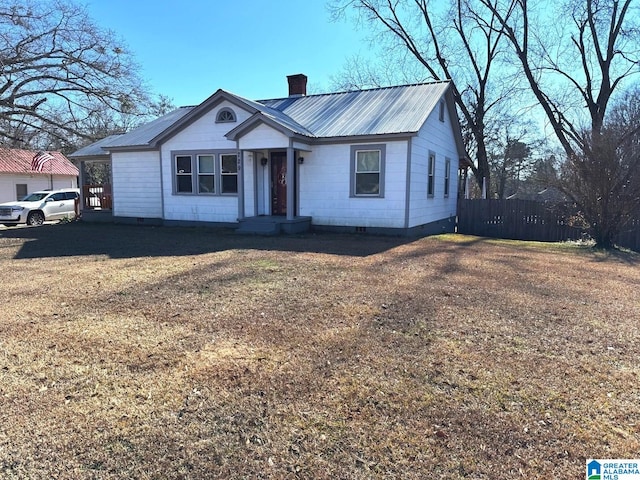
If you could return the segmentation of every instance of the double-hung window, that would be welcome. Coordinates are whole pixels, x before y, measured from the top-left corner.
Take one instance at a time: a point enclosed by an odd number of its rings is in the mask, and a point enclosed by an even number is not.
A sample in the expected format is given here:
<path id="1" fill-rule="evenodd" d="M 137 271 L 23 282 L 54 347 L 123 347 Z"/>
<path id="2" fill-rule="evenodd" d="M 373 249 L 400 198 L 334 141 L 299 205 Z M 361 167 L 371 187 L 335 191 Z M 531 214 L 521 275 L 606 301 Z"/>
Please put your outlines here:
<path id="1" fill-rule="evenodd" d="M 192 155 L 176 155 L 174 160 L 176 177 L 175 182 L 175 189 L 176 193 L 193 193 L 192 164 Z"/>
<path id="2" fill-rule="evenodd" d="M 181 152 L 173 154 L 174 194 L 204 195 L 230 195 L 237 194 L 238 188 L 238 154 L 226 151 L 206 151 L 202 152 Z"/>
<path id="3" fill-rule="evenodd" d="M 384 194 L 384 166 L 386 149 L 384 145 L 365 145 L 361 146 L 351 146 L 351 153 L 352 164 L 351 171 L 351 196 L 360 197 L 382 197 Z"/>
<path id="4" fill-rule="evenodd" d="M 435 181 L 435 161 L 436 157 L 434 152 L 429 152 L 428 161 L 428 168 L 427 189 L 427 193 L 428 197 L 434 197 Z"/>
<path id="5" fill-rule="evenodd" d="M 221 193 L 237 193 L 238 189 L 238 160 L 236 154 L 220 154 L 221 174 Z"/>
<path id="6" fill-rule="evenodd" d="M 215 193 L 215 159 L 214 155 L 206 154 L 208 155 L 197 155 L 198 173 L 198 194 Z"/>

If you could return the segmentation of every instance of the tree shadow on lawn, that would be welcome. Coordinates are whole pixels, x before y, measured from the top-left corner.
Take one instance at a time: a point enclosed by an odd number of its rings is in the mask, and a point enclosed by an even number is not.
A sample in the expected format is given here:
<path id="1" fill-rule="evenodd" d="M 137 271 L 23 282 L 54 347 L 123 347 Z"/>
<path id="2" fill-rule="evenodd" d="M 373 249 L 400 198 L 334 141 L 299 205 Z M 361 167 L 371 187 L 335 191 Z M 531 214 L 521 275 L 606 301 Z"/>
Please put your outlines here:
<path id="1" fill-rule="evenodd" d="M 636 265 L 640 263 L 640 253 L 625 249 L 617 248 L 606 250 L 591 247 L 588 251 L 592 261 L 600 263 L 603 262 L 617 262 L 629 265 Z"/>
<path id="2" fill-rule="evenodd" d="M 66 224 L 0 230 L 0 248 L 7 238 L 14 245 L 21 243 L 15 259 L 105 255 L 111 258 L 128 258 L 196 255 L 231 250 L 242 250 L 246 249 L 305 252 L 365 257 L 386 251 L 415 240 L 408 237 L 361 236 L 353 234 L 324 234 L 309 233 L 302 235 L 275 236 L 271 237 L 238 235 L 231 229 L 199 227 L 160 227 L 75 222 Z"/>
<path id="3" fill-rule="evenodd" d="M 178 317 L 167 305 L 140 317 L 141 331 L 171 330 L 173 341 L 130 344 L 128 335 L 78 339 L 77 344 L 113 366 L 125 361 L 131 385 L 143 384 L 145 375 L 152 370 L 172 392 L 184 392 L 183 409 L 171 411 L 162 403 L 150 406 L 150 412 L 145 429 L 135 428 L 124 434 L 109 422 L 110 410 L 98 411 L 107 427 L 100 443 L 73 435 L 70 442 L 86 463 L 104 457 L 105 467 L 123 476 L 136 476 L 120 469 L 134 465 L 152 475 L 189 464 L 192 477 L 259 477 L 271 455 L 276 461 L 270 471 L 277 478 L 289 477 L 288 466 L 303 465 L 308 478 L 362 478 L 361 457 L 377 464 L 387 461 L 386 445 L 411 438 L 411 445 L 403 444 L 403 463 L 421 452 L 426 442 L 419 435 L 430 428 L 430 418 L 414 412 L 412 406 L 421 406 L 428 413 L 439 409 L 423 391 L 424 370 L 429 367 L 436 306 L 409 299 L 402 290 L 370 296 L 368 287 L 348 288 L 349 278 L 332 281 L 331 275 L 303 279 L 293 284 L 281 284 L 288 272 L 275 270 L 262 280 L 276 289 L 255 286 L 257 295 L 239 309 L 213 318 L 218 296 L 203 294 L 196 310 Z M 134 283 L 122 296 L 142 302 L 134 307 L 141 311 L 175 290 L 187 297 L 210 283 L 234 292 L 244 288 L 242 277 L 227 276 L 216 262 L 163 278 Z M 276 308 L 261 316 L 266 303 L 275 295 L 290 315 L 283 319 Z M 105 293 L 90 303 L 106 309 L 113 301 L 113 293 Z M 300 309 L 298 300 L 315 285 L 327 295 L 311 295 Z M 114 456 L 107 453 L 124 437 L 131 445 Z M 383 466 L 400 477 L 407 465 L 390 463 Z M 207 454 L 189 454 L 204 444 L 209 445 Z M 191 392 L 197 392 L 197 407 L 188 402 Z M 366 265 L 356 274 L 366 277 Z M 308 267 L 305 259 L 294 260 Z M 243 271 L 249 278 L 254 272 Z"/>

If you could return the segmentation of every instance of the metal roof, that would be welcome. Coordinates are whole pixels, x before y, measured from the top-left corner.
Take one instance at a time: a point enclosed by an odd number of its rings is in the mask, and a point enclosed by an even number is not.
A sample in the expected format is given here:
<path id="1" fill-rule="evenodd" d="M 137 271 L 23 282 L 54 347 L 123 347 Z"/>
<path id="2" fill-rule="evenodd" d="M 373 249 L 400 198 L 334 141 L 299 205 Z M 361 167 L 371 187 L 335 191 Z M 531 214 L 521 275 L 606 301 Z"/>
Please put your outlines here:
<path id="1" fill-rule="evenodd" d="M 108 155 L 107 151 L 103 147 L 106 145 L 108 145 L 123 134 L 114 134 L 116 135 L 111 135 L 93 143 L 81 148 L 68 156 L 72 158 L 87 157 L 91 157 L 104 156 Z"/>
<path id="2" fill-rule="evenodd" d="M 31 164 L 34 157 L 38 152 L 37 151 L 18 149 L 6 149 L 0 148 L 0 173 L 20 174 L 39 175 L 37 174 L 48 175 L 55 175 L 78 176 L 79 172 L 77 167 L 61 153 L 52 151 L 47 153 L 53 156 L 53 159 L 45 163 L 42 172 L 33 171 Z"/>
<path id="3" fill-rule="evenodd" d="M 414 133 L 418 131 L 449 87 L 449 82 L 435 82 L 431 83 L 381 88 L 339 93 L 304 96 L 262 101 L 260 103 L 284 115 L 309 131 L 315 138 L 406 133 Z"/>
<path id="4" fill-rule="evenodd" d="M 449 87 L 450 81 L 398 86 L 346 92 L 281 98 L 268 100 L 252 101 L 220 89 L 198 106 L 182 107 L 124 134 L 107 138 L 74 152 L 71 157 L 100 155 L 109 150 L 121 148 L 154 147 L 157 142 L 169 137 L 225 99 L 245 108 L 254 114 L 247 122 L 255 121 L 255 115 L 261 115 L 295 134 L 301 135 L 311 139 L 390 134 L 417 133 Z M 243 129 L 241 123 L 232 130 Z"/>
<path id="5" fill-rule="evenodd" d="M 191 106 L 189 107 L 181 107 L 176 109 L 169 113 L 141 126 L 136 128 L 129 132 L 118 136 L 112 141 L 101 146 L 114 148 L 125 147 L 148 146 L 152 140 L 181 119 L 196 107 Z"/>

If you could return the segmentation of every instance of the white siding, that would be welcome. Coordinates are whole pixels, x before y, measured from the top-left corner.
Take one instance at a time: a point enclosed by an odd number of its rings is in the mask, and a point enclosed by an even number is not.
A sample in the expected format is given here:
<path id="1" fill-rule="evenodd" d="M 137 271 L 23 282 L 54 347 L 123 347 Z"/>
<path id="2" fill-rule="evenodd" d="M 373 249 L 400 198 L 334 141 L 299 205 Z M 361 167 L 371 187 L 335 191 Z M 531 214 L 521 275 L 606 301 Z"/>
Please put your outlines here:
<path id="1" fill-rule="evenodd" d="M 160 166 L 159 155 L 157 151 L 147 152 L 120 152 L 112 154 L 113 196 L 113 215 L 117 217 L 152 218 L 162 218 L 162 210 L 160 176 Z"/>
<path id="2" fill-rule="evenodd" d="M 441 122 L 438 117 L 438 109 L 436 108 L 429 117 L 418 134 L 412 141 L 411 160 L 410 205 L 409 228 L 456 216 L 457 196 L 458 166 L 459 156 L 447 111 L 445 108 L 445 122 Z M 428 197 L 427 193 L 428 169 L 428 159 L 430 151 L 435 153 L 435 187 L 433 197 Z M 445 158 L 450 158 L 449 196 L 444 198 Z"/>
<path id="3" fill-rule="evenodd" d="M 228 196 L 208 197 L 194 195 L 190 196 L 185 196 L 178 202 L 175 198 L 167 205 L 165 205 L 165 219 L 169 220 L 184 221 L 211 222 L 237 222 L 238 216 L 238 200 L 237 196 Z"/>
<path id="4" fill-rule="evenodd" d="M 304 164 L 298 165 L 299 185 L 299 215 L 312 217 L 313 224 L 329 226 L 395 228 L 402 229 L 426 224 L 454 216 L 456 212 L 458 154 L 448 117 L 441 123 L 436 108 L 417 136 L 407 140 L 379 141 L 374 140 L 356 143 L 304 146 Z M 238 221 L 238 195 L 174 195 L 173 152 L 244 151 L 244 158 L 241 163 L 244 174 L 244 216 L 268 213 L 270 200 L 268 167 L 260 166 L 260 157 L 268 157 L 269 150 L 285 149 L 291 144 L 288 137 L 265 125 L 260 125 L 241 138 L 238 144 L 225 138 L 225 134 L 249 117 L 250 113 L 225 101 L 165 142 L 159 152 L 113 153 L 114 216 L 163 218 L 167 220 L 234 223 Z M 351 197 L 351 146 L 385 144 L 384 194 L 382 198 Z M 435 190 L 433 198 L 427 196 L 427 164 L 430 150 L 436 154 Z M 234 109 L 238 122 L 228 123 L 215 123 L 218 110 L 225 107 Z M 444 179 L 445 157 L 451 160 L 449 196 L 444 199 Z M 411 179 L 407 205 L 407 176 Z"/>
<path id="5" fill-rule="evenodd" d="M 164 210 L 165 220 L 186 221 L 217 222 L 231 223 L 238 221 L 238 195 L 214 195 L 210 196 L 194 195 L 177 195 L 173 193 L 173 177 L 172 152 L 177 151 L 193 151 L 220 150 L 237 151 L 236 142 L 228 140 L 224 135 L 249 117 L 249 113 L 227 102 L 222 103 L 178 133 L 161 146 L 162 162 Z M 249 161 L 244 161 L 245 189 L 245 205 L 246 209 L 253 209 L 253 180 Z M 219 109 L 230 108 L 235 112 L 237 122 L 229 123 L 216 123 L 215 120 Z"/>
<path id="6" fill-rule="evenodd" d="M 312 152 L 305 153 L 305 162 L 300 167 L 300 215 L 311 216 L 313 224 L 331 226 L 377 227 L 386 228 L 404 228 L 405 212 L 405 196 L 407 153 L 407 141 L 394 141 L 392 142 L 367 142 L 367 144 L 385 143 L 386 148 L 384 198 L 366 198 L 350 197 L 351 161 L 351 146 L 356 144 L 349 144 L 314 146 Z"/>
<path id="7" fill-rule="evenodd" d="M 240 138 L 239 144 L 241 149 L 279 149 L 289 147 L 289 138 L 285 135 L 264 124 L 261 124 Z"/>
<path id="8" fill-rule="evenodd" d="M 16 184 L 26 184 L 28 194 L 40 190 L 48 189 L 52 188 L 51 177 L 47 175 L 32 175 L 28 174 L 24 175 L 14 174 L 0 174 L 0 203 L 16 201 Z M 77 177 L 53 175 L 53 189 L 70 188 L 77 188 Z"/>

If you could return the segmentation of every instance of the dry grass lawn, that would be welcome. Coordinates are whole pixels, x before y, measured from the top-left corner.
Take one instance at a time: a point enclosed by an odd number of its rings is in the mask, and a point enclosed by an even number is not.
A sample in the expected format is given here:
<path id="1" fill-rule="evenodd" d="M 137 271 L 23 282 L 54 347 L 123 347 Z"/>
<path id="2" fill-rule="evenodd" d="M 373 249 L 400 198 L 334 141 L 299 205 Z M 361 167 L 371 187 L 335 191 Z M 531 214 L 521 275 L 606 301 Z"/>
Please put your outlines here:
<path id="1" fill-rule="evenodd" d="M 417 240 L 343 235 L 312 235 L 269 238 L 236 236 L 223 230 L 73 224 L 0 230 L 1 293 L 0 324 L 0 478 L 113 479 L 287 478 L 482 479 L 545 478 L 584 479 L 585 458 L 638 458 L 640 450 L 640 256 L 628 253 L 602 254 L 583 247 L 500 241 L 450 235 Z"/>

